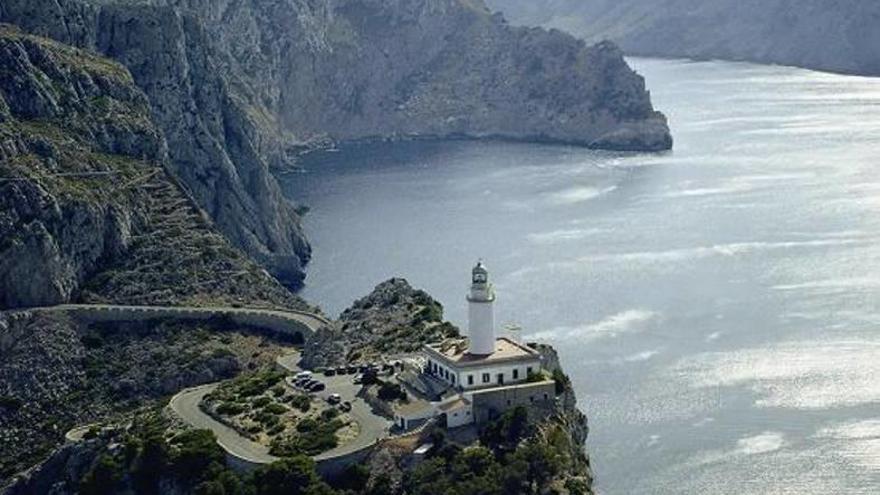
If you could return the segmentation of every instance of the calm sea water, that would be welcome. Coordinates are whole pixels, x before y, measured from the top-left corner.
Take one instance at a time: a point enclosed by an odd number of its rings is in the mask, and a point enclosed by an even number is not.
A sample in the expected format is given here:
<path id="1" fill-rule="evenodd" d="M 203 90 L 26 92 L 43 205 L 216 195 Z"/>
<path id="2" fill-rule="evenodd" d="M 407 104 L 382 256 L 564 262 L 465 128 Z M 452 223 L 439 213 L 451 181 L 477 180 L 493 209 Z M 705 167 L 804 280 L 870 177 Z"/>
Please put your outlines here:
<path id="1" fill-rule="evenodd" d="M 607 494 L 878 494 L 880 486 L 880 81 L 747 64 L 633 60 L 634 67 L 647 77 L 656 105 L 669 115 L 676 140 L 675 152 L 659 155 L 606 153 L 569 147 L 477 142 L 409 143 L 352 147 L 308 158 L 305 173 L 291 178 L 285 186 L 291 196 L 312 206 L 305 225 L 315 249 L 304 295 L 334 314 L 390 276 L 403 276 L 441 300 L 451 321 L 465 324 L 465 294 L 471 265 L 482 256 L 490 269 L 498 290 L 498 320 L 521 325 L 526 336 L 555 344 L 591 422 L 590 450 L 600 492 Z"/>

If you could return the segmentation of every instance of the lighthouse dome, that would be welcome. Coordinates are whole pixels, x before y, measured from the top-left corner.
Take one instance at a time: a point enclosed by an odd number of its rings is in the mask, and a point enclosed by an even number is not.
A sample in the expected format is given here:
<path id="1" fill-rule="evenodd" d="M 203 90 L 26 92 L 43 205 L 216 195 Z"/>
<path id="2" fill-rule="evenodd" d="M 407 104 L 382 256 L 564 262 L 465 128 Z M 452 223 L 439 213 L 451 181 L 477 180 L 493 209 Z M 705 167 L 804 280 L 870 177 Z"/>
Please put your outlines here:
<path id="1" fill-rule="evenodd" d="M 472 283 L 486 283 L 488 280 L 488 272 L 487 268 L 483 264 L 480 260 L 472 270 Z"/>

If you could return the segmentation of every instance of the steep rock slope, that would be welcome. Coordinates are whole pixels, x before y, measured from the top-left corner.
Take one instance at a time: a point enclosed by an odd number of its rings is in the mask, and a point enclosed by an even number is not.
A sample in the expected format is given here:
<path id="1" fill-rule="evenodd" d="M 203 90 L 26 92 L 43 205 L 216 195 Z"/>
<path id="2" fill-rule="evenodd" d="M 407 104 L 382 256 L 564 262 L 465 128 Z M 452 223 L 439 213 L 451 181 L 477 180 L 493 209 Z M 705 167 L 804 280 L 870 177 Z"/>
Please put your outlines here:
<path id="1" fill-rule="evenodd" d="M 320 330 L 305 344 L 300 365 L 309 368 L 345 365 L 354 362 L 379 362 L 383 356 L 405 352 L 417 352 L 424 344 L 448 337 L 457 336 L 459 332 L 451 323 L 444 321 L 442 305 L 422 290 L 415 289 L 403 278 L 392 278 L 376 286 L 370 294 L 356 301 L 340 315 L 338 320 Z"/>
<path id="2" fill-rule="evenodd" d="M 5 0 L 0 6 L 0 20 L 71 45 L 96 50 L 125 64 L 150 100 L 153 115 L 167 139 L 173 169 L 226 236 L 288 284 L 298 283 L 310 254 L 294 208 L 284 200 L 268 170 L 287 166 L 298 150 L 324 141 L 405 136 L 462 136 L 561 141 L 611 149 L 660 150 L 672 146 L 665 118 L 653 109 L 642 78 L 630 70 L 615 47 L 605 44 L 592 48 L 566 35 L 537 29 L 511 28 L 500 17 L 490 15 L 482 2 L 469 0 L 284 0 L 280 2 L 179 0 L 109 1 L 87 0 Z"/>
<path id="3" fill-rule="evenodd" d="M 552 0 L 538 2 L 523 0 L 488 0 L 492 7 L 505 13 L 515 23 L 560 28 L 591 41 L 608 39 L 620 44 L 626 52 L 634 55 L 684 57 L 700 59 L 715 58 L 783 64 L 836 72 L 878 76 L 880 68 L 880 3 L 860 0 Z"/>
<path id="4" fill-rule="evenodd" d="M 608 44 L 590 48 L 566 35 L 537 29 L 511 28 L 500 16 L 492 16 L 480 1 L 448 0 L 338 0 L 311 2 L 289 0 L 285 2 L 225 2 L 208 11 L 211 36 L 232 56 L 226 58 L 233 72 L 249 75 L 243 79 L 275 101 L 283 129 L 310 141 L 325 136 L 335 140 L 413 136 L 501 137 L 528 140 L 562 141 L 607 148 L 667 149 L 671 144 L 664 117 L 653 110 L 642 79 L 628 68 L 617 49 Z M 182 9 L 205 15 L 201 1 L 181 0 Z"/>
<path id="5" fill-rule="evenodd" d="M 206 322 L 194 328 L 191 323 L 168 323 L 96 324 L 89 326 L 60 314 L 26 313 L 8 317 L 0 312 L 0 441 L 4 446 L 0 451 L 0 494 L 12 475 L 33 466 L 63 444 L 65 432 L 74 427 L 104 420 L 156 402 L 184 388 L 229 378 L 250 367 L 267 366 L 282 352 L 280 346 L 246 329 Z"/>
<path id="6" fill-rule="evenodd" d="M 234 302 L 242 298 L 269 305 L 303 306 L 301 302 L 220 236 L 187 195 L 163 169 L 167 162 L 163 137 L 150 120 L 150 105 L 124 66 L 43 38 L 20 33 L 16 28 L 0 24 L 0 246 L 0 308 L 56 304 L 79 299 L 108 302 L 168 304 Z"/>
<path id="7" fill-rule="evenodd" d="M 302 267 L 310 255 L 310 248 L 300 228 L 296 211 L 281 195 L 278 185 L 269 173 L 270 160 L 281 160 L 277 150 L 276 127 L 256 94 L 238 92 L 230 83 L 235 75 L 227 72 L 205 31 L 202 19 L 173 8 L 125 2 L 119 4 L 73 0 L 9 0 L 0 4 L 0 21 L 16 24 L 28 31 L 79 47 L 95 50 L 121 62 L 130 70 L 137 84 L 149 98 L 153 118 L 165 134 L 173 172 L 188 187 L 199 204 L 233 243 L 270 269 L 285 283 L 296 286 L 303 278 Z"/>

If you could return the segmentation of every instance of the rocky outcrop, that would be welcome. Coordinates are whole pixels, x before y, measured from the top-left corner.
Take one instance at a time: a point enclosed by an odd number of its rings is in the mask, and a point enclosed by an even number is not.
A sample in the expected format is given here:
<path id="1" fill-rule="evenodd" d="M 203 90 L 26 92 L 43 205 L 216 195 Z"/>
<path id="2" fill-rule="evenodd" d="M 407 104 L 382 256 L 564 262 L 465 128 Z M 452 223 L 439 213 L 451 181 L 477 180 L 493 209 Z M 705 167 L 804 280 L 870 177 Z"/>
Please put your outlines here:
<path id="1" fill-rule="evenodd" d="M 309 257 L 310 249 L 300 229 L 295 208 L 283 199 L 277 184 L 268 172 L 269 160 L 277 157 L 275 133 L 267 112 L 259 103 L 259 95 L 237 93 L 205 31 L 203 20 L 170 7 L 128 3 L 117 5 L 76 0 L 11 0 L 0 6 L 0 20 L 16 24 L 29 31 L 80 47 L 98 51 L 123 63 L 150 100 L 153 117 L 167 139 L 172 169 L 224 234 L 235 244 L 269 268 L 288 285 L 297 285 L 303 277 L 302 267 Z"/>
<path id="2" fill-rule="evenodd" d="M 163 141 L 150 121 L 147 101 L 133 83 L 124 68 L 93 56 L 41 39 L 24 35 L 9 26 L 0 26 L 0 106 L 0 175 L 4 178 L 0 186 L 0 307 L 54 304 L 68 300 L 85 278 L 97 270 L 101 260 L 114 256 L 127 249 L 136 217 L 127 198 L 112 194 L 114 174 L 123 172 L 114 161 L 141 167 L 146 171 L 164 156 Z M 65 174 L 82 174 L 76 178 Z"/>
<path id="3" fill-rule="evenodd" d="M 704 59 L 714 58 L 790 65 L 828 71 L 876 76 L 880 74 L 880 9 L 879 3 L 856 0 L 830 1 L 824 0 L 550 0 L 539 2 L 528 0 L 487 0 L 491 7 L 503 12 L 515 23 L 560 28 L 591 41 L 608 39 L 620 44 L 628 54 L 636 55 Z"/>
<path id="4" fill-rule="evenodd" d="M 110 418 L 169 396 L 184 388 L 230 378 L 243 369 L 269 366 L 281 352 L 280 347 L 256 332 L 225 322 L 204 322 L 195 330 L 192 323 L 174 322 L 146 322 L 126 324 L 85 324 L 75 319 L 54 313 L 17 313 L 11 315 L 0 312 L 0 442 L 5 446 L 0 451 L 0 489 L 9 476 L 36 463 L 61 444 L 65 432 L 71 428 Z"/>
<path id="5" fill-rule="evenodd" d="M 283 199 L 269 169 L 286 165 L 301 148 L 324 141 L 426 136 L 502 137 L 512 139 L 570 142 L 599 148 L 653 150 L 668 149 L 672 144 L 664 117 L 653 109 L 642 78 L 629 69 L 618 51 L 608 44 L 591 48 L 563 33 L 511 27 L 478 2 L 467 0 L 307 0 L 259 1 L 145 0 L 141 2 L 82 0 L 5 0 L 0 7 L 0 20 L 71 45 L 98 51 L 126 65 L 151 103 L 152 116 L 166 136 L 173 171 L 227 237 L 291 286 L 299 282 L 310 253 L 294 208 Z"/>
<path id="6" fill-rule="evenodd" d="M 258 75 L 243 78 L 275 104 L 281 128 L 306 141 L 328 136 L 335 140 L 348 140 L 403 137 L 497 137 L 526 140 L 571 142 L 588 146 L 650 150 L 667 149 L 672 145 L 664 117 L 653 109 L 642 78 L 629 69 L 618 51 L 608 44 L 590 48 L 563 33 L 509 27 L 500 16 L 492 16 L 481 2 L 458 0 L 331 0 L 320 2 L 289 1 L 278 3 L 232 1 L 208 12 L 211 36 L 232 55 L 226 59 L 232 72 Z M 200 1 L 181 2 L 190 11 L 205 15 Z M 614 137 L 623 129 L 630 129 L 630 139 L 625 143 Z M 254 69 L 272 67 L 272 71 Z"/>
<path id="7" fill-rule="evenodd" d="M 176 181 L 166 173 L 167 159 L 162 133 L 152 124 L 149 103 L 122 65 L 40 37 L 23 34 L 7 24 L 0 28 L 0 243 L 0 308 L 49 305 L 75 300 L 145 304 L 260 303 L 273 306 L 302 307 L 303 303 L 240 252 L 230 246 Z"/>
<path id="8" fill-rule="evenodd" d="M 412 288 L 405 279 L 393 278 L 379 284 L 370 294 L 354 302 L 352 306 L 345 310 L 333 324 L 319 330 L 306 344 L 303 352 L 301 365 L 307 368 L 336 366 L 352 362 L 380 361 L 382 357 L 398 353 L 418 351 L 423 344 L 459 334 L 458 330 L 442 318 L 442 306 L 424 291 Z"/>

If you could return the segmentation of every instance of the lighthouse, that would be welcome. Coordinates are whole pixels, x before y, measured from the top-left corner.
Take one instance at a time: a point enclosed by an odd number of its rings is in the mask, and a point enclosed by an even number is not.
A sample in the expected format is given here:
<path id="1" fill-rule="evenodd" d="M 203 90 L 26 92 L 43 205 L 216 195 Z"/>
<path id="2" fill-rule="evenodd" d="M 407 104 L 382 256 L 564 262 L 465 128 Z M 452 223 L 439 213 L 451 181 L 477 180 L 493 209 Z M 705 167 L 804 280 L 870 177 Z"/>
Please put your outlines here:
<path id="1" fill-rule="evenodd" d="M 467 297 L 468 305 L 468 328 L 469 346 L 468 353 L 472 355 L 485 356 L 493 354 L 495 350 L 496 340 L 494 324 L 494 307 L 495 296 L 494 289 L 488 278 L 488 272 L 482 262 L 478 262 L 472 271 L 472 283 Z"/>

